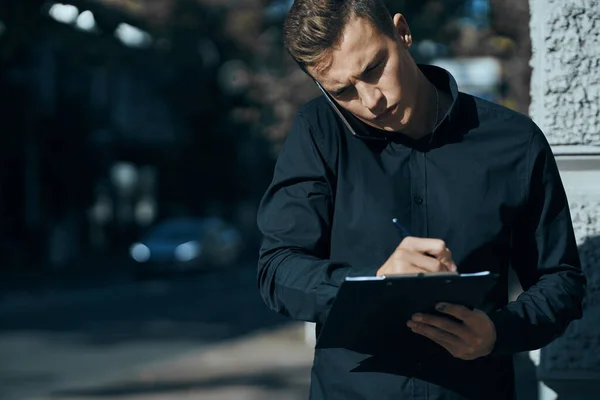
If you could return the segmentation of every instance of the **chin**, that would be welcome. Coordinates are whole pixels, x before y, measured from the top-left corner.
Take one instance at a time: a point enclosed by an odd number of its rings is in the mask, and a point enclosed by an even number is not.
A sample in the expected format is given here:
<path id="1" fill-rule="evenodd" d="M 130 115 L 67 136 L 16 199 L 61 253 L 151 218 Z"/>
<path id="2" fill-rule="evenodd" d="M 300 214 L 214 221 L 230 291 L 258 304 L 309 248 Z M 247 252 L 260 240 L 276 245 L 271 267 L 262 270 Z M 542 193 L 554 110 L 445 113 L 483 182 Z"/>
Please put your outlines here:
<path id="1" fill-rule="evenodd" d="M 394 130 L 393 128 L 387 125 L 375 124 L 373 124 L 371 125 L 377 129 L 388 132 L 393 132 Z"/>
<path id="2" fill-rule="evenodd" d="M 373 123 L 369 124 L 376 128 L 387 132 L 397 132 L 401 130 L 402 129 L 402 125 L 400 124 L 375 122 L 371 122 Z"/>
<path id="3" fill-rule="evenodd" d="M 393 118 L 390 118 L 391 121 L 379 121 L 368 119 L 362 117 L 358 117 L 361 121 L 370 126 L 374 128 L 388 132 L 396 132 L 402 130 L 403 125 L 397 121 L 393 121 Z"/>

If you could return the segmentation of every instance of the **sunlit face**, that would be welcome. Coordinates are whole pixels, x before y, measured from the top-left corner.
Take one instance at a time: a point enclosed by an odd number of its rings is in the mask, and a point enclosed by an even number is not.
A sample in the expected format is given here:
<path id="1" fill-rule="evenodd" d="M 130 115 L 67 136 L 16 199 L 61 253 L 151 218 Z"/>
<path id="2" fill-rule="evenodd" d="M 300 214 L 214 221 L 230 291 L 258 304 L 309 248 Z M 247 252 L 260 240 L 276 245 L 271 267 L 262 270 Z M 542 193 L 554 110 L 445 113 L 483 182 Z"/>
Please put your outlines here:
<path id="1" fill-rule="evenodd" d="M 417 73 L 418 69 L 408 51 L 412 41 L 409 29 L 402 15 L 396 14 L 393 19 L 396 30 L 396 38 L 390 38 L 380 31 L 367 20 L 359 18 L 351 19 L 345 28 L 341 42 L 330 54 L 331 63 L 327 69 L 308 68 L 308 72 L 331 94 L 338 104 L 369 125 L 388 131 L 400 131 L 410 123 L 416 101 Z"/>

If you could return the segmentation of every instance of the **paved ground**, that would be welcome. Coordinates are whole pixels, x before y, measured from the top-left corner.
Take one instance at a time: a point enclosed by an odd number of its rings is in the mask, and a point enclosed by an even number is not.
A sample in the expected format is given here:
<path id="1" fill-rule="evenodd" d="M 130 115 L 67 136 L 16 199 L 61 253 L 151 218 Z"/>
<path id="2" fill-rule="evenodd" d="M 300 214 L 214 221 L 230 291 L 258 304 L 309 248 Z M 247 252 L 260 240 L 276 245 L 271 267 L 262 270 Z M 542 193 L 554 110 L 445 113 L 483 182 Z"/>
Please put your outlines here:
<path id="1" fill-rule="evenodd" d="M 312 351 L 302 341 L 302 326 L 294 325 L 288 327 L 260 333 L 217 345 L 209 349 L 201 350 L 143 367 L 131 373 L 129 378 L 80 389 L 58 392 L 48 399 L 73 400 L 89 400 L 108 397 L 112 400 L 177 400 L 192 399 L 217 400 L 298 400 L 307 398 Z"/>
<path id="2" fill-rule="evenodd" d="M 5 291 L 0 303 L 0 400 L 179 400 L 188 399 L 219 400 L 287 400 L 306 399 L 312 350 L 305 345 L 303 338 L 303 325 L 293 324 L 266 309 L 257 293 L 254 268 L 247 267 L 181 279 L 146 282 L 133 282 L 123 277 L 110 282 L 38 286 L 33 290 L 26 290 L 24 285 L 15 290 Z M 534 372 L 526 357 L 520 356 L 516 365 L 523 400 L 536 399 Z"/>
<path id="3" fill-rule="evenodd" d="M 200 354 L 229 346 L 240 346 L 248 340 L 252 349 L 253 335 L 270 334 L 287 325 L 289 321 L 269 311 L 259 297 L 256 285 L 254 268 L 240 268 L 232 270 L 182 279 L 140 283 L 120 280 L 111 285 L 105 282 L 98 288 L 86 283 L 81 290 L 73 286 L 68 289 L 47 287 L 30 291 L 21 290 L 6 292 L 0 303 L 0 400 L 21 400 L 55 398 L 72 398 L 82 388 L 92 388 L 100 393 L 96 398 L 111 398 L 102 392 L 103 388 L 128 378 L 142 369 L 184 356 Z"/>

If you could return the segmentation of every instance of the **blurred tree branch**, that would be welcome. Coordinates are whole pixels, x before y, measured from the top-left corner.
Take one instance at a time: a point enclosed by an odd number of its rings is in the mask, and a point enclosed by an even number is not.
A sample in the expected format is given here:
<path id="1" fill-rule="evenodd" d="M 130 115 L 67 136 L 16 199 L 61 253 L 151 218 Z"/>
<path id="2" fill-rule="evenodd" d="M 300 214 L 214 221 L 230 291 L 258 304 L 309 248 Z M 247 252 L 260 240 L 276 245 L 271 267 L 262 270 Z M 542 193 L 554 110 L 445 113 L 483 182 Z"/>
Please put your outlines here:
<path id="1" fill-rule="evenodd" d="M 530 102 L 530 88 L 531 68 L 529 64 L 531 57 L 531 45 L 529 23 L 530 19 L 529 2 L 524 0 L 490 0 L 492 13 L 491 20 L 491 27 L 497 33 L 496 41 L 499 48 L 504 49 L 503 53 L 499 57 L 503 65 L 504 76 L 506 105 L 524 114 L 528 113 Z"/>

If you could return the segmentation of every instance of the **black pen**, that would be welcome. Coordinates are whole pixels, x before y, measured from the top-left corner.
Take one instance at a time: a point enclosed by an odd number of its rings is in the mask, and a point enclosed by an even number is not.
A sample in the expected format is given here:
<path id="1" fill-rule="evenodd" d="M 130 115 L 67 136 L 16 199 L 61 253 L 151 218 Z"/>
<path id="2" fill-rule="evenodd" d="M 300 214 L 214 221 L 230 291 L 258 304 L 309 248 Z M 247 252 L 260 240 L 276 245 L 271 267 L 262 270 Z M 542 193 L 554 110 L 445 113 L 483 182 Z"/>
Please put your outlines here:
<path id="1" fill-rule="evenodd" d="M 401 240 L 403 240 L 407 237 L 412 236 L 408 230 L 404 227 L 400 223 L 397 218 L 393 218 L 392 221 L 396 229 L 399 233 L 401 237 Z M 456 273 L 457 269 L 456 265 L 453 263 L 454 267 L 450 267 L 451 274 L 452 273 Z"/>
<path id="2" fill-rule="evenodd" d="M 406 238 L 407 237 L 412 236 L 408 230 L 402 226 L 397 218 L 393 218 L 392 221 L 396 229 L 400 235 L 402 239 Z"/>

